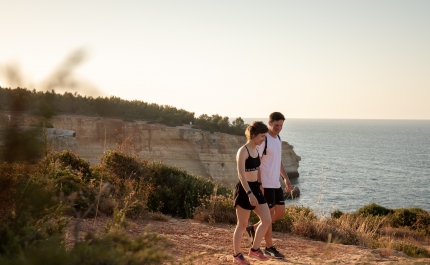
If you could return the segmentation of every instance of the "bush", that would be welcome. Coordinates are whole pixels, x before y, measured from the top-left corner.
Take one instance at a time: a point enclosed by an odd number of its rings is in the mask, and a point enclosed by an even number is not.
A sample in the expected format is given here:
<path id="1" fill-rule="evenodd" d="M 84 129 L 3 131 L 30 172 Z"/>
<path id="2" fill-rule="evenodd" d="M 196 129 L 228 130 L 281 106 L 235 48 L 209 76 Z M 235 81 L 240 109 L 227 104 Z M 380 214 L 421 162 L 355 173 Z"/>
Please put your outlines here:
<path id="1" fill-rule="evenodd" d="M 45 180 L 36 174 L 38 171 L 36 165 L 28 165 L 8 164 L 4 163 L 0 165 L 0 182 L 2 202 L 2 218 L 0 224 L 0 256 L 7 258 L 14 257 L 18 255 L 27 248 L 37 245 L 52 237 L 61 235 L 66 223 L 66 218 L 61 215 L 64 207 L 56 197 L 51 188 L 52 184 L 49 180 Z"/>
<path id="2" fill-rule="evenodd" d="M 53 179 L 53 190 L 57 196 L 63 197 L 63 196 L 67 197 L 68 203 L 78 212 L 83 212 L 90 207 L 93 203 L 96 197 L 98 190 L 93 185 L 89 185 L 83 181 L 80 177 L 74 174 L 67 170 L 58 170 L 55 179 Z"/>
<path id="3" fill-rule="evenodd" d="M 41 167 L 47 166 L 43 163 L 35 164 L 17 164 L 1 163 L 0 168 L 0 199 L 2 199 L 0 221 L 0 264 L 97 264 L 161 264 L 171 260 L 171 256 L 164 250 L 171 245 L 167 239 L 155 233 L 150 233 L 148 228 L 142 236 L 132 239 L 125 229 L 125 214 L 133 205 L 129 195 L 124 198 L 118 198 L 126 202 L 125 207 L 115 213 L 113 222 L 109 222 L 105 232 L 96 235 L 88 234 L 84 241 L 79 242 L 71 249 L 67 251 L 64 245 L 64 229 L 68 220 L 63 214 L 66 206 L 60 199 L 59 191 L 70 197 L 75 194 L 74 204 L 79 204 L 79 199 L 85 199 L 85 190 L 95 191 L 94 184 L 91 189 L 91 181 L 86 183 L 82 177 L 82 171 L 73 170 L 70 166 L 65 167 L 61 163 L 57 164 L 61 166 L 49 165 L 52 170 L 47 178 Z M 88 206 L 82 204 L 81 211 L 88 210 Z M 79 219 L 76 226 L 79 232 Z"/>
<path id="4" fill-rule="evenodd" d="M 85 211 L 93 204 L 97 194 L 99 192 L 97 183 L 98 179 L 93 176 L 92 171 L 88 162 L 78 157 L 77 155 L 70 151 L 65 150 L 55 154 L 49 154 L 44 161 L 46 169 L 46 174 L 52 181 L 53 185 L 52 188 L 56 195 L 60 197 L 73 207 L 76 213 L 81 213 Z M 90 212 L 90 216 L 94 214 L 94 210 Z"/>
<path id="5" fill-rule="evenodd" d="M 343 212 L 339 210 L 335 210 L 331 215 L 331 217 L 336 219 L 340 218 L 343 214 Z"/>
<path id="6" fill-rule="evenodd" d="M 406 227 L 418 231 L 424 235 L 428 235 L 430 231 L 430 214 L 424 210 L 419 208 L 401 208 L 399 209 L 395 209 L 393 213 L 387 216 L 389 225 L 393 227 Z"/>
<path id="7" fill-rule="evenodd" d="M 15 162 L 32 163 L 36 163 L 42 157 L 43 153 L 43 132 L 41 128 L 34 127 L 26 129 L 12 126 L 8 126 L 2 131 L 0 131 L 0 134 L 3 134 L 3 145 L 0 150 L 1 150 L 0 157 L 0 163 L 2 161 L 11 163 Z"/>
<path id="8" fill-rule="evenodd" d="M 110 181 L 115 182 L 118 178 L 135 180 L 131 185 L 144 185 L 147 189 L 151 189 L 147 199 L 147 206 L 150 211 L 157 212 L 176 217 L 187 218 L 192 218 L 195 208 L 201 204 L 201 198 L 212 195 L 215 187 L 217 187 L 217 195 L 225 195 L 232 192 L 220 184 L 205 178 L 189 174 L 184 170 L 177 167 L 167 165 L 161 162 L 154 162 L 146 160 L 140 160 L 136 157 L 132 157 L 116 151 L 111 151 L 106 153 L 102 160 L 102 165 L 106 171 L 105 174 L 109 175 Z"/>
<path id="9" fill-rule="evenodd" d="M 424 235 L 430 235 L 430 214 L 427 212 L 421 212 L 423 213 L 418 213 L 416 216 L 416 222 L 410 227 L 413 229 Z"/>
<path id="10" fill-rule="evenodd" d="M 150 233 L 148 227 L 144 234 L 138 237 L 133 239 L 128 235 L 124 229 L 111 229 L 107 232 L 93 237 L 87 237 L 86 241 L 80 243 L 72 249 L 67 252 L 62 241 L 59 237 L 54 237 L 41 243 L 36 246 L 30 246 L 23 251 L 19 257 L 10 257 L 0 256 L 0 264 L 21 265 L 31 264 L 35 265 L 56 264 L 60 264 L 77 265 L 81 264 L 96 265 L 100 264 L 111 265 L 134 264 L 161 264 L 173 258 L 165 251 L 166 247 L 171 246 L 167 239 L 155 233 Z"/>
<path id="11" fill-rule="evenodd" d="M 430 252 L 426 249 L 407 242 L 395 242 L 392 244 L 392 248 L 398 251 L 401 251 L 405 253 L 406 255 L 417 258 L 429 258 L 430 256 Z"/>
<path id="12" fill-rule="evenodd" d="M 56 159 L 58 160 L 62 167 L 63 168 L 70 168 L 72 171 L 81 173 L 83 178 L 87 182 L 92 178 L 92 174 L 90 168 L 90 164 L 86 161 L 85 160 L 78 157 L 77 155 L 70 151 L 66 150 L 65 150 L 60 153 L 56 155 Z"/>
<path id="13" fill-rule="evenodd" d="M 399 208 L 401 209 L 395 209 L 393 214 L 392 217 L 392 225 L 395 227 L 399 227 L 405 226 L 410 227 L 414 225 L 416 223 L 417 219 L 417 214 L 423 214 L 428 213 L 423 210 L 418 208 L 412 208 L 408 209 L 404 208 Z"/>
<path id="14" fill-rule="evenodd" d="M 371 203 L 371 204 L 364 206 L 355 212 L 355 215 L 372 216 L 385 216 L 391 213 L 393 213 L 393 210 L 389 209 L 386 208 L 374 203 Z"/>
<path id="15" fill-rule="evenodd" d="M 359 245 L 367 247 L 371 247 L 374 241 L 377 237 L 377 232 L 380 227 L 382 222 L 382 218 L 370 216 L 366 217 L 362 215 L 348 214 L 335 214 L 338 216 L 327 219 L 318 219 L 309 207 L 297 206 L 287 206 L 285 216 L 273 224 L 273 231 L 287 232 L 291 231 L 293 233 L 305 237 L 327 242 L 354 245 Z"/>
<path id="16" fill-rule="evenodd" d="M 236 224 L 237 220 L 235 207 L 233 205 L 233 199 L 231 194 L 226 195 L 212 195 L 208 198 L 203 198 L 200 206 L 196 207 L 194 214 L 194 219 L 201 221 L 205 221 L 211 223 L 227 223 Z"/>
<path id="17" fill-rule="evenodd" d="M 151 178 L 150 172 L 144 165 L 149 162 L 145 161 L 141 161 L 136 157 L 129 156 L 117 151 L 107 151 L 105 155 L 101 158 L 101 165 L 113 174 L 109 174 L 110 178 L 108 179 L 111 183 L 114 180 L 111 178 L 117 178 L 126 179 L 126 178 L 130 179 L 143 180 L 145 181 Z"/>

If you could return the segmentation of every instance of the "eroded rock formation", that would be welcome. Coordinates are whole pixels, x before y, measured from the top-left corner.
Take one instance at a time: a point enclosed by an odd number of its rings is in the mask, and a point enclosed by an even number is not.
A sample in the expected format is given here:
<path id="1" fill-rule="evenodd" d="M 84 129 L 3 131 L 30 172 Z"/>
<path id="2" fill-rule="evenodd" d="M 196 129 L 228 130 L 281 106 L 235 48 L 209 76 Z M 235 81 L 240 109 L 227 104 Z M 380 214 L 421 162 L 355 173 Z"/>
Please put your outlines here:
<path id="1" fill-rule="evenodd" d="M 220 133 L 211 133 L 191 128 L 189 125 L 178 127 L 168 127 L 163 125 L 149 124 L 143 121 L 126 122 L 120 119 L 116 119 L 69 115 L 57 115 L 48 121 L 56 128 L 55 133 L 74 131 L 76 136 L 63 142 L 57 140 L 56 149 L 69 149 L 75 151 L 79 157 L 86 159 L 92 164 L 97 164 L 105 151 L 121 148 L 130 154 L 136 154 L 145 159 L 161 160 L 167 164 L 184 168 L 187 172 L 220 181 L 230 187 L 237 182 L 237 175 L 235 158 L 238 148 L 246 142 L 245 136 L 237 136 Z M 283 164 L 290 177 L 298 177 L 298 169 L 300 157 L 295 154 L 293 147 L 286 142 L 283 142 Z M 34 123 L 33 117 L 22 117 L 24 124 Z"/>

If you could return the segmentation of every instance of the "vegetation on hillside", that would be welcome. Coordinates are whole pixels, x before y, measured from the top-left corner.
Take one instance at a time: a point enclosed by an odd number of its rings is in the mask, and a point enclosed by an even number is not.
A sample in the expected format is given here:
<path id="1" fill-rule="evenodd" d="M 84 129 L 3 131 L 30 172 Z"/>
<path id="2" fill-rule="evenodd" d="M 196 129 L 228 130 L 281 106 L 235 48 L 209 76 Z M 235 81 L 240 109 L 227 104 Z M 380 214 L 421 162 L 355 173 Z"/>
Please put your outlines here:
<path id="1" fill-rule="evenodd" d="M 0 166 L 0 264 L 162 264 L 172 260 L 168 250 L 171 246 L 171 241 L 148 230 L 138 238 L 131 238 L 126 229 L 134 218 L 154 218 L 164 220 L 170 216 L 180 218 L 193 218 L 211 223 L 221 222 L 235 224 L 236 217 L 231 190 L 216 182 L 188 173 L 182 169 L 128 155 L 120 150 L 106 152 L 99 165 L 91 165 L 70 151 L 52 152 L 45 137 L 36 136 L 40 141 L 33 147 L 36 151 L 28 157 L 24 155 L 27 141 L 19 140 L 34 137 L 34 131 L 21 131 L 15 128 L 7 134 L 13 144 L 21 144 L 15 152 L 3 152 L 10 149 L 1 149 L 3 161 Z M 288 206 L 284 217 L 273 224 L 274 230 L 332 243 L 356 245 L 372 248 L 385 248 L 401 251 L 413 257 L 430 257 L 430 252 L 422 246 L 430 240 L 430 213 L 419 208 L 391 209 L 375 204 L 369 204 L 352 213 L 333 212 L 330 218 L 320 218 L 310 208 L 301 206 Z M 88 234 L 83 238 L 79 237 L 80 224 L 84 218 L 103 216 L 111 216 L 103 232 L 96 234 Z M 66 226 L 72 218 L 75 222 L 74 245 L 67 247 L 64 242 Z M 250 221 L 257 222 L 258 218 L 253 214 Z"/>
<path id="2" fill-rule="evenodd" d="M 428 244 L 430 237 L 430 213 L 419 208 L 388 209 L 374 203 L 365 206 L 352 213 L 344 213 L 336 209 L 329 218 L 320 218 L 308 207 L 291 205 L 286 207 L 286 213 L 283 218 L 273 223 L 273 231 L 289 233 L 330 243 L 357 245 L 369 248 L 383 248 L 401 251 L 412 257 L 430 257 L 430 252 L 423 246 Z M 203 200 L 202 205 L 196 208 L 194 218 L 201 221 L 206 221 L 210 223 L 222 222 L 235 223 L 236 218 L 231 196 L 214 195 Z M 255 214 L 251 214 L 251 223 L 258 223 L 258 218 Z"/>
<path id="3" fill-rule="evenodd" d="M 54 90 L 45 92 L 20 88 L 13 89 L 0 87 L 0 110 L 5 111 L 12 111 L 27 112 L 33 115 L 49 118 L 58 114 L 69 114 L 118 118 L 128 121 L 139 120 L 145 120 L 154 123 L 159 123 L 171 126 L 180 126 L 192 122 L 195 127 L 206 131 L 215 132 L 219 132 L 237 135 L 244 135 L 244 131 L 247 126 L 240 117 L 231 122 L 228 117 L 223 117 L 217 114 L 210 116 L 205 113 L 196 118 L 194 113 L 168 105 L 161 105 L 135 100 L 129 101 L 114 96 L 108 97 L 97 97 L 97 98 L 82 96 L 77 93 L 70 93 L 58 94 Z"/>
<path id="4" fill-rule="evenodd" d="M 172 258 L 165 249 L 170 245 L 168 240 L 156 234 L 148 232 L 137 238 L 130 238 L 126 231 L 128 224 L 126 217 L 135 218 L 150 218 L 168 216 L 183 218 L 192 218 L 195 208 L 201 204 L 200 198 L 210 196 L 217 189 L 217 195 L 229 195 L 230 191 L 218 183 L 190 174 L 179 168 L 126 155 L 118 151 L 107 151 L 99 165 L 92 166 L 72 152 L 65 151 L 58 153 L 48 152 L 29 162 L 19 160 L 0 163 L 0 203 L 0 264 L 89 264 L 159 264 Z M 64 242 L 64 228 L 72 217 L 78 218 L 76 229 L 79 230 L 80 219 L 91 217 L 95 218 L 100 215 L 112 217 L 104 232 L 96 235 L 90 235 L 83 240 L 75 236 L 75 243 L 73 249 L 66 249 Z"/>

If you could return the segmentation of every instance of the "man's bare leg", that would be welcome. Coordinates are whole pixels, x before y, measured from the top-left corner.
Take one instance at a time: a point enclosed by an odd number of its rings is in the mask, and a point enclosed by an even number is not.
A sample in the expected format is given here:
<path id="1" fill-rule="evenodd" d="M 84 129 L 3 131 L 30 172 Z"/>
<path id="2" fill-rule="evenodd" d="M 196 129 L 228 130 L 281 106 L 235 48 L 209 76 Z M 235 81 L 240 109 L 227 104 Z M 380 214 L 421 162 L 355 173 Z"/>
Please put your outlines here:
<path id="1" fill-rule="evenodd" d="M 285 212 L 285 205 L 275 205 L 274 207 L 270 208 L 270 212 L 272 220 L 272 223 L 280 219 L 284 216 Z M 264 236 L 266 244 L 266 247 L 270 248 L 273 245 L 272 240 L 272 224 L 267 230 L 265 236 Z M 261 221 L 260 221 L 253 225 L 254 227 L 254 232 L 256 229 Z"/>

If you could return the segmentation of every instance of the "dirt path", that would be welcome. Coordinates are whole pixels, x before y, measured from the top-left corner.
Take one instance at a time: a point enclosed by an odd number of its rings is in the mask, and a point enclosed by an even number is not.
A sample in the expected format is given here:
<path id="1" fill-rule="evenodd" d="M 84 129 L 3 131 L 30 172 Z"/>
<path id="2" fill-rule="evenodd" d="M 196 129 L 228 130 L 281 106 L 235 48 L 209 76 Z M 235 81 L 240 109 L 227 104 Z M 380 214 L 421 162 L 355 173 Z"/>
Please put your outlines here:
<path id="1" fill-rule="evenodd" d="M 133 220 L 134 226 L 128 230 L 132 236 L 137 236 L 144 232 L 147 225 L 150 225 L 150 231 L 156 232 L 167 237 L 175 244 L 170 251 L 177 262 L 187 257 L 195 256 L 193 264 L 233 264 L 232 259 L 232 238 L 234 226 L 226 224 L 216 224 L 212 225 L 188 219 L 176 219 L 172 218 L 167 221 L 143 220 Z M 411 258 L 400 252 L 387 249 L 378 249 L 374 250 L 356 246 L 351 246 L 335 244 L 329 244 L 322 242 L 295 236 L 291 234 L 274 232 L 274 244 L 280 252 L 287 256 L 282 260 L 272 259 L 266 262 L 250 259 L 251 264 L 279 265 L 296 264 L 398 264 L 430 264 L 430 259 L 417 259 Z M 82 231 L 95 231 L 103 228 L 107 218 L 100 218 L 94 223 L 94 219 L 87 219 L 82 222 Z M 66 243 L 71 244 L 72 240 L 71 235 L 74 222 L 73 219 L 68 228 L 68 232 L 66 236 Z M 245 237 L 242 243 L 242 249 L 244 254 L 248 252 L 250 245 Z"/>

